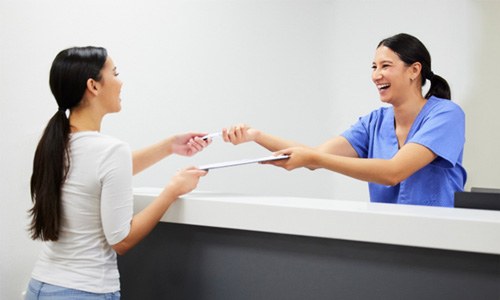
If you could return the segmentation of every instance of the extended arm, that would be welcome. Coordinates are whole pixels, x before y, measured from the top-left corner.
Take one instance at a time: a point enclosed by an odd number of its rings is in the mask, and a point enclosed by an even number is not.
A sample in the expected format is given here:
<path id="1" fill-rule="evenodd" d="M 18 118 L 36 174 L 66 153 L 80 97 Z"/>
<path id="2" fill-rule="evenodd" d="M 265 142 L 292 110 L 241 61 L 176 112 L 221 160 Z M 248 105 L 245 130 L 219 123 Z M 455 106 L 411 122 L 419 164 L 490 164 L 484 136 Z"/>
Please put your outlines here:
<path id="1" fill-rule="evenodd" d="M 147 236 L 160 220 L 170 206 L 179 196 L 187 193 L 196 187 L 200 177 L 206 175 L 207 172 L 192 168 L 181 171 L 180 170 L 176 176 L 175 175 L 159 196 L 150 204 L 144 209 L 133 217 L 131 224 L 130 230 L 126 238 L 111 247 L 120 255 L 122 255 L 139 243 L 143 238 Z"/>
<path id="2" fill-rule="evenodd" d="M 290 170 L 300 167 L 307 167 L 312 169 L 323 168 L 361 180 L 386 185 L 394 185 L 399 183 L 407 178 L 420 169 L 433 161 L 437 156 L 429 149 L 419 144 L 409 143 L 402 147 L 394 157 L 388 160 L 382 159 L 366 159 L 329 154 L 314 149 L 299 147 L 290 148 L 277 152 L 278 155 L 283 154 L 291 155 L 288 160 L 277 161 L 268 163 Z"/>
<path id="3" fill-rule="evenodd" d="M 223 129 L 223 138 L 225 142 L 230 142 L 236 145 L 247 142 L 252 141 L 269 150 L 274 152 L 283 149 L 295 146 L 305 146 L 296 142 L 288 140 L 275 136 L 268 134 L 264 132 L 248 126 L 244 124 L 240 124 L 240 125 L 232 127 L 228 129 Z"/>
<path id="4" fill-rule="evenodd" d="M 232 127 L 228 129 L 223 129 L 223 137 L 224 141 L 233 143 L 235 145 L 251 141 L 255 142 L 261 146 L 273 152 L 292 147 L 308 147 L 300 143 L 278 137 L 250 127 L 244 124 L 240 124 L 240 125 Z M 315 148 L 317 150 L 321 152 L 343 156 L 354 157 L 358 157 L 358 155 L 349 142 L 344 137 L 340 136 L 330 140 Z"/>
<path id="5" fill-rule="evenodd" d="M 334 138 L 327 141 L 321 145 L 315 148 L 320 152 L 336 155 L 350 157 L 358 157 L 357 153 L 347 139 L 342 136 L 339 136 Z"/>
<path id="6" fill-rule="evenodd" d="M 199 138 L 205 134 L 197 133 L 188 133 L 186 134 L 178 135 L 170 137 L 159 142 L 139 150 L 133 151 L 133 174 L 135 175 L 158 162 L 164 158 L 174 153 L 185 156 L 192 156 L 210 144 L 210 142 Z"/>

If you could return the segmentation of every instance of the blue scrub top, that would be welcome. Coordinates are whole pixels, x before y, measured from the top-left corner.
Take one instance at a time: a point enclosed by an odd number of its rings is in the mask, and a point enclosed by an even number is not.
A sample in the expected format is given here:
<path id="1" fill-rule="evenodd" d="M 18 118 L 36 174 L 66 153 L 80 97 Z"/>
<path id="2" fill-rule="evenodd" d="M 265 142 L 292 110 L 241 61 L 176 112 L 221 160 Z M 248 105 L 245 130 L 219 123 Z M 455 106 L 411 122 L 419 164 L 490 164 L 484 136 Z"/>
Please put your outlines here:
<path id="1" fill-rule="evenodd" d="M 454 203 L 454 192 L 463 190 L 467 175 L 462 165 L 462 159 L 465 140 L 465 115 L 461 108 L 450 100 L 442 99 L 432 96 L 427 101 L 412 125 L 405 143 L 415 143 L 420 144 L 428 148 L 437 155 L 436 159 L 397 185 L 387 186 L 369 182 L 369 189 L 371 202 L 442 206 L 452 207 Z M 354 148 L 360 158 L 370 158 L 391 159 L 399 150 L 395 129 L 394 112 L 393 107 L 383 107 L 365 116 L 360 118 L 358 122 L 342 134 Z"/>

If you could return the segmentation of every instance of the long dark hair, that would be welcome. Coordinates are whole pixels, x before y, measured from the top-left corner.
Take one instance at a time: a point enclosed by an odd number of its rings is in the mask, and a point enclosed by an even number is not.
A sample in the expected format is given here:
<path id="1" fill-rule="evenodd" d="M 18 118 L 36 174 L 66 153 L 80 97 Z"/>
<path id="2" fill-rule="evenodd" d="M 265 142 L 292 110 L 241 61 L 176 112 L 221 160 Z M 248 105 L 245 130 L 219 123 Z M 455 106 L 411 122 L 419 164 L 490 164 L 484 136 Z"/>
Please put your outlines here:
<path id="1" fill-rule="evenodd" d="M 87 86 L 87 80 L 91 78 L 98 81 L 102 78 L 100 72 L 103 67 L 107 57 L 107 52 L 104 48 L 96 47 L 75 47 L 61 51 L 54 60 L 50 72 L 50 87 L 59 108 L 48 123 L 39 142 L 35 152 L 30 186 L 33 205 L 29 212 L 32 217 L 30 228 L 31 238 L 45 240 L 58 241 L 62 210 L 61 203 L 62 186 L 65 181 L 70 166 L 69 151 L 70 122 L 66 115 L 66 110 L 74 108 L 80 104 Z"/>
<path id="2" fill-rule="evenodd" d="M 422 65 L 421 74 L 421 85 L 425 86 L 426 79 L 430 80 L 431 84 L 429 90 L 425 96 L 426 99 L 433 95 L 440 98 L 451 99 L 451 90 L 446 80 L 440 76 L 437 75 L 432 72 L 431 63 L 431 57 L 428 51 L 421 41 L 415 37 L 405 33 L 401 33 L 385 39 L 380 42 L 377 47 L 386 46 L 396 53 L 405 64 L 410 65 L 418 61 Z"/>

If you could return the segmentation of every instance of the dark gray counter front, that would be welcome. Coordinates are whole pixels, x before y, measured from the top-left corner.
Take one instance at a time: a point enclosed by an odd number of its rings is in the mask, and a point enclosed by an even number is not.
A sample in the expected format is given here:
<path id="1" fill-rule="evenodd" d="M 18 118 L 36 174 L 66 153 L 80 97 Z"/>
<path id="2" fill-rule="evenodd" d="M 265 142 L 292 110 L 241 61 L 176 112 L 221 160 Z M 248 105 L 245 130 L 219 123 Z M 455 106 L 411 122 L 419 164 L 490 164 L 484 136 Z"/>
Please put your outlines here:
<path id="1" fill-rule="evenodd" d="M 500 255 L 445 250 L 303 236 L 161 222 L 155 230 L 140 244 L 118 260 L 121 276 L 122 300 L 147 299 L 239 299 L 419 299 L 500 299 Z"/>

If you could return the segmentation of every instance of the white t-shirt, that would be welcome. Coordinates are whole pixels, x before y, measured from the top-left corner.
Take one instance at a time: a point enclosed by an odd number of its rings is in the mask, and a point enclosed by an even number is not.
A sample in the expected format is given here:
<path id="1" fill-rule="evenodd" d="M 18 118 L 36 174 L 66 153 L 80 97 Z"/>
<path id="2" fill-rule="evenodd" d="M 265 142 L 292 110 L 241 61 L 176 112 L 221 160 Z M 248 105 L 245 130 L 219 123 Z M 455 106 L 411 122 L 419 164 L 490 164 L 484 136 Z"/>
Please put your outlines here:
<path id="1" fill-rule="evenodd" d="M 42 251 L 32 274 L 34 279 L 51 284 L 96 293 L 106 293 L 120 290 L 119 276 L 115 251 L 110 247 L 122 240 L 128 235 L 133 214 L 132 169 L 132 154 L 128 145 L 114 138 L 95 132 L 79 132 L 70 135 L 70 169 L 62 190 L 62 220 L 58 242 L 44 242 Z"/>

